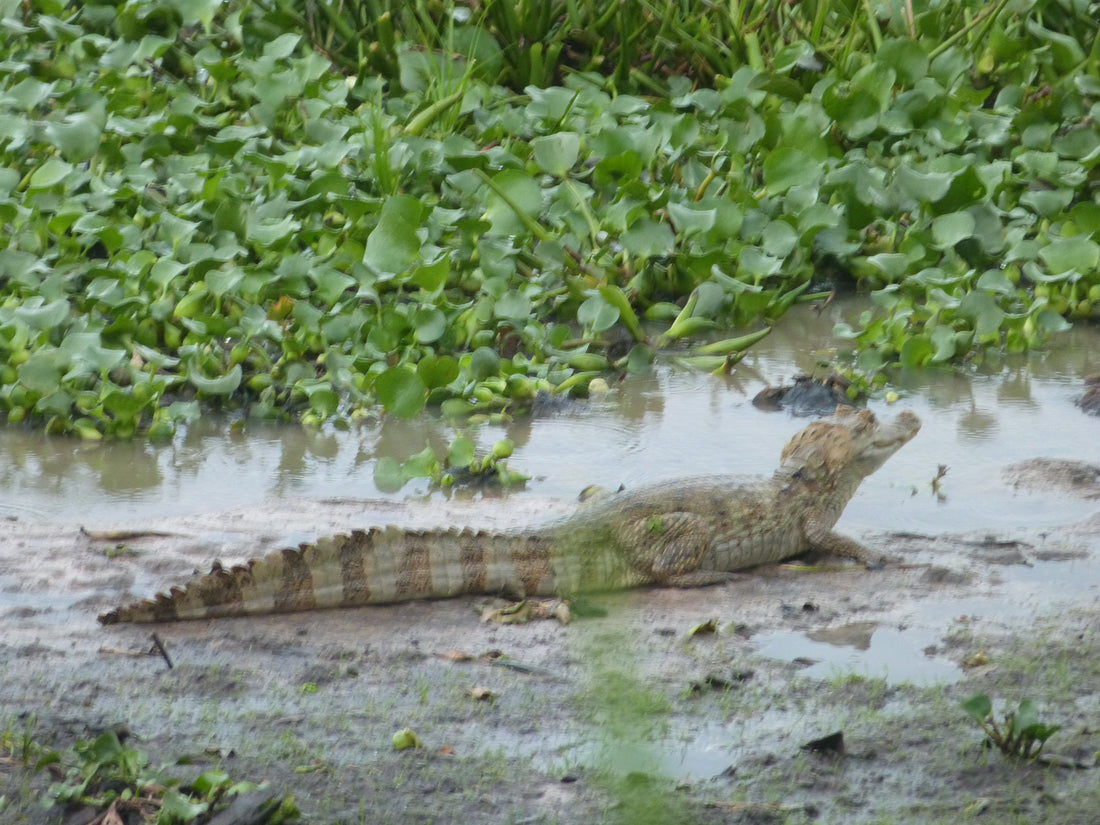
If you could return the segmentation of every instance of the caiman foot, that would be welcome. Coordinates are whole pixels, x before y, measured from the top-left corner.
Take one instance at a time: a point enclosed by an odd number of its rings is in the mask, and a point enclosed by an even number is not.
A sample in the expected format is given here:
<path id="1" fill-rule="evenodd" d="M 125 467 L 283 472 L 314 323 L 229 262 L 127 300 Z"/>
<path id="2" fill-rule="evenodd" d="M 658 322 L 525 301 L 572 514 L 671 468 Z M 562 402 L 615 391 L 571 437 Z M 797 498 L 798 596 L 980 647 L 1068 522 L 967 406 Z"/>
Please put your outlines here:
<path id="1" fill-rule="evenodd" d="M 498 608 L 487 607 L 482 610 L 481 617 L 481 622 L 492 622 L 500 624 L 523 624 L 534 620 L 556 619 L 562 624 L 568 624 L 571 620 L 571 616 L 568 603 L 560 599 L 550 599 L 540 600 L 526 599 L 517 603 Z"/>
<path id="2" fill-rule="evenodd" d="M 719 585 L 741 580 L 747 578 L 746 574 L 742 574 L 720 571 L 701 571 L 697 570 L 665 577 L 657 583 L 661 586 L 684 588 L 692 588 Z"/>

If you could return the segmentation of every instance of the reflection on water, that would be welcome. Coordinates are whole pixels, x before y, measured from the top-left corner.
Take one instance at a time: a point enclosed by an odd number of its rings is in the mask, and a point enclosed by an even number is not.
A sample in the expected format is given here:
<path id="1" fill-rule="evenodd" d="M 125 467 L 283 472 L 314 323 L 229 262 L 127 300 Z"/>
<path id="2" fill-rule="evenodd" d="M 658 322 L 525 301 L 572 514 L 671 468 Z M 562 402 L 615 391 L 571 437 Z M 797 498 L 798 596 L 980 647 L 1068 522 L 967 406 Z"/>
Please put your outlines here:
<path id="1" fill-rule="evenodd" d="M 426 415 L 413 421 L 386 420 L 341 431 L 330 427 L 317 431 L 248 423 L 243 434 L 229 434 L 225 421 L 205 420 L 182 430 L 170 443 L 90 443 L 12 428 L 0 429 L 0 515 L 97 525 L 124 523 L 151 517 L 223 510 L 277 497 L 403 498 L 427 494 L 426 484 L 411 484 L 393 497 L 379 493 L 372 480 L 373 461 L 381 455 L 402 459 L 430 444 L 441 455 L 455 434 L 452 424 Z M 864 486 L 844 517 L 848 527 L 926 531 L 1051 524 L 1078 518 L 1089 511 L 1087 504 L 1042 496 L 1021 499 L 997 481 L 999 467 L 1037 455 L 1100 461 L 1100 423 L 1073 406 L 1084 375 L 1100 370 L 1100 333 L 1080 325 L 1057 339 L 1051 352 L 1013 357 L 989 374 L 931 370 L 909 372 L 898 379 L 905 396 L 896 407 L 914 410 L 925 422 L 921 434 Z M 782 413 L 762 413 L 750 404 L 757 391 L 831 363 L 838 343 L 830 334 L 836 320 L 853 320 L 862 307 L 851 302 L 819 313 L 799 306 L 725 379 L 679 369 L 667 358 L 651 375 L 627 380 L 605 398 L 566 404 L 543 417 L 471 429 L 483 448 L 505 435 L 517 444 L 511 465 L 534 478 L 518 496 L 572 497 L 588 484 L 616 487 L 693 473 L 771 473 L 783 443 L 806 422 Z M 942 463 L 950 468 L 942 484 L 945 501 L 932 495 L 929 483 Z M 891 415 L 884 403 L 871 404 L 877 413 Z"/>
<path id="2" fill-rule="evenodd" d="M 770 633 L 755 639 L 760 655 L 787 661 L 806 660 L 807 666 L 801 673 L 810 678 L 828 678 L 841 674 L 853 673 L 869 678 L 882 678 L 889 684 L 911 683 L 918 685 L 951 684 L 963 678 L 962 670 L 951 661 L 926 655 L 923 650 L 937 641 L 943 629 L 929 627 L 900 629 L 885 627 L 870 631 L 867 645 L 850 645 L 814 638 L 813 634 L 785 631 Z"/>

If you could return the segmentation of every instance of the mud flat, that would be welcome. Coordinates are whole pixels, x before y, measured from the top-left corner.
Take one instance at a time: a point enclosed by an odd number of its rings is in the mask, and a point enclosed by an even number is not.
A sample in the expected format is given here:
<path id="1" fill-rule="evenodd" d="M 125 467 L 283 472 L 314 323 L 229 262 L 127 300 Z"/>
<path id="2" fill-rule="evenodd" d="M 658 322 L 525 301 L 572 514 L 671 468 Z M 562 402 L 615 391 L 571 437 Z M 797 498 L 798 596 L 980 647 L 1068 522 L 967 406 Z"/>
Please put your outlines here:
<path id="1" fill-rule="evenodd" d="M 180 778 L 217 765 L 236 779 L 264 781 L 293 796 L 308 823 L 718 822 L 955 823 L 981 814 L 1003 823 L 1095 823 L 1100 804 L 1100 512 L 1069 526 L 971 533 L 862 532 L 863 541 L 898 559 L 884 569 L 763 567 L 727 585 L 696 590 L 650 589 L 597 598 L 600 615 L 562 626 L 548 621 L 513 627 L 480 623 L 475 599 L 156 626 L 99 627 L 94 617 L 126 595 L 144 596 L 220 559 L 227 563 L 315 535 L 376 523 L 496 525 L 546 517 L 561 505 L 528 501 L 418 507 L 347 500 L 271 501 L 264 506 L 143 523 L 140 534 L 93 538 L 74 525 L 4 521 L 0 543 L 0 728 L 19 738 L 30 718 L 34 740 L 59 750 L 111 728 L 128 732 L 130 744 Z M 985 747 L 981 733 L 959 708 L 959 700 L 980 691 L 1001 704 L 1033 699 L 1044 721 L 1061 725 L 1039 763 L 1019 763 Z M 65 823 L 65 812 L 40 804 L 50 776 L 28 771 L 9 749 L 0 753 L 0 792 L 4 823 Z M 395 752 L 390 737 L 408 726 L 425 747 Z M 842 733 L 842 752 L 803 747 L 833 733 Z M 154 629 L 175 663 L 171 670 L 149 642 Z M 713 619 L 715 633 L 690 632 Z"/>

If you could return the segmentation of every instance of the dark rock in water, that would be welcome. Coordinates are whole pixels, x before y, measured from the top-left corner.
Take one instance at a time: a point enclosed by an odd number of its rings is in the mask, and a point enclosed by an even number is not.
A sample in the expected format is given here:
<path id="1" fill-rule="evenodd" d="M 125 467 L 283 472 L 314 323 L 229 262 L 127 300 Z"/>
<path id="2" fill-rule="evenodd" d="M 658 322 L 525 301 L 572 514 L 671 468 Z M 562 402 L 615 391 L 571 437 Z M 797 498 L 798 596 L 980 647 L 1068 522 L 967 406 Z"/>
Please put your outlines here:
<path id="1" fill-rule="evenodd" d="M 1077 399 L 1075 403 L 1079 406 L 1088 414 L 1096 416 L 1100 416 L 1100 373 L 1085 377 L 1084 381 L 1086 386 L 1085 392 L 1081 398 Z"/>
<path id="2" fill-rule="evenodd" d="M 816 379 L 807 375 L 796 376 L 792 385 L 765 388 L 753 400 L 753 405 L 763 410 L 774 411 L 785 409 L 797 416 L 826 416 L 831 414 L 838 405 L 851 405 L 852 401 L 847 394 L 850 381 L 834 373 L 822 379 Z"/>

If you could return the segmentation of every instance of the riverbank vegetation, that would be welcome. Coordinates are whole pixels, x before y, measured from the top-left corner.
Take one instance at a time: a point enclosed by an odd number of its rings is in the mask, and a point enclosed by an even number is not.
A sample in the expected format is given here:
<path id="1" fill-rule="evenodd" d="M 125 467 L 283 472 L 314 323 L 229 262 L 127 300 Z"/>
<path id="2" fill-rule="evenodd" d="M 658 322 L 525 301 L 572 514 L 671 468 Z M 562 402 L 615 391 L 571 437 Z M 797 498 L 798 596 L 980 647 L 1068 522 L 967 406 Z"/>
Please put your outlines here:
<path id="1" fill-rule="evenodd" d="M 1050 334 L 1095 317 L 1100 297 L 1100 21 L 1095 4 L 1079 0 L 687 3 L 668 0 L 453 3 L 376 0 L 302 4 L 281 0 L 138 0 L 84 3 L 0 1 L 0 408 L 7 420 L 85 436 L 170 436 L 179 424 L 219 407 L 249 418 L 345 424 L 380 409 L 408 417 L 431 405 L 449 415 L 520 410 L 540 392 L 585 392 L 591 383 L 645 370 L 668 350 L 703 368 L 725 370 L 796 301 L 824 301 L 836 290 L 869 290 L 874 309 L 835 330 L 858 386 L 882 387 L 899 368 L 966 365 L 1045 345 Z"/>

